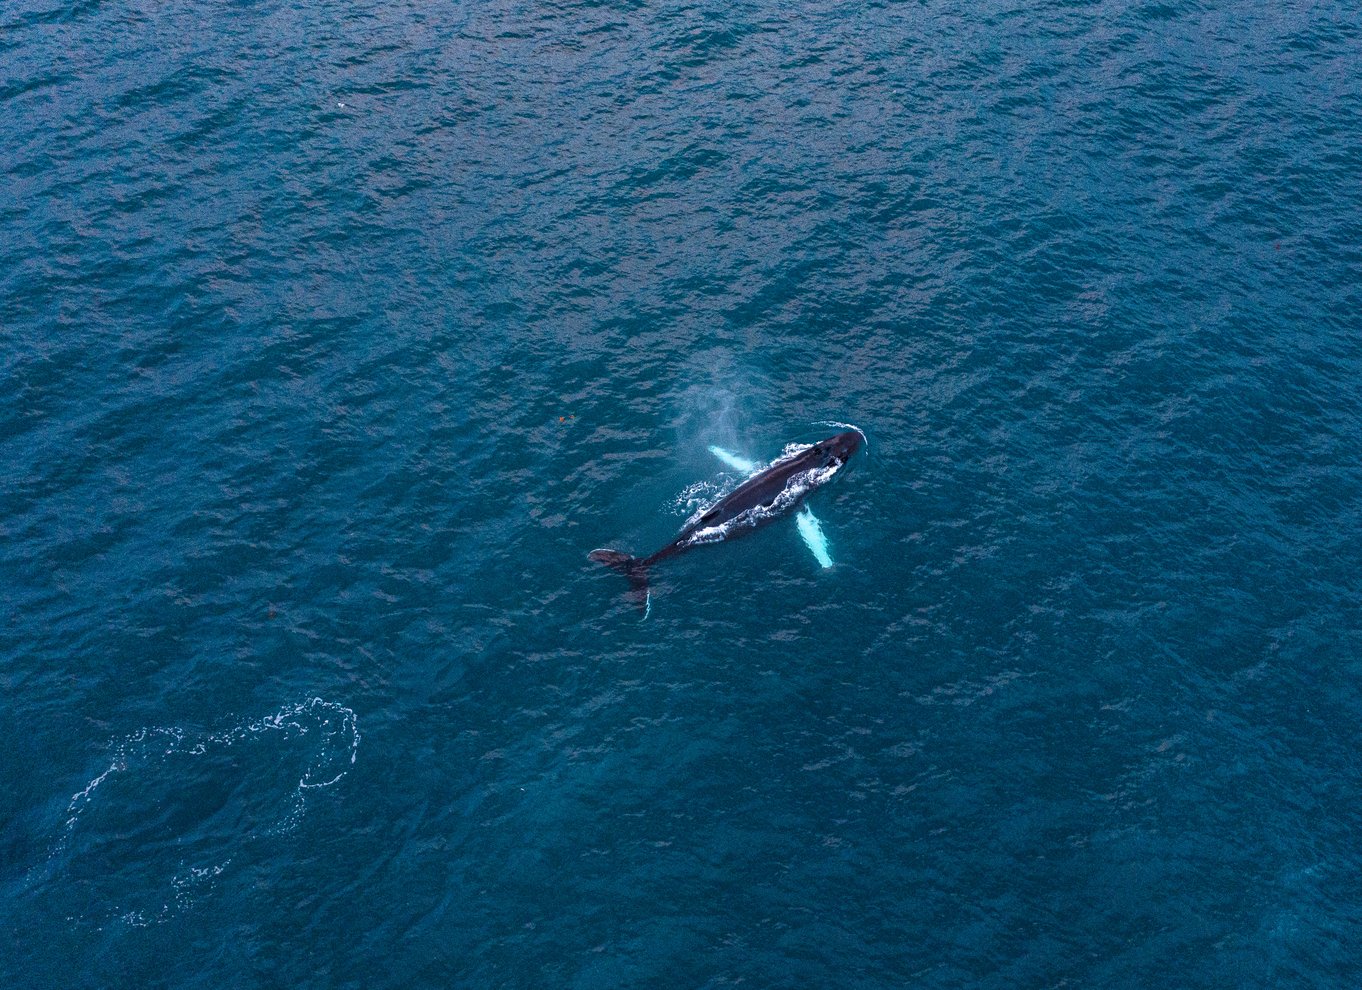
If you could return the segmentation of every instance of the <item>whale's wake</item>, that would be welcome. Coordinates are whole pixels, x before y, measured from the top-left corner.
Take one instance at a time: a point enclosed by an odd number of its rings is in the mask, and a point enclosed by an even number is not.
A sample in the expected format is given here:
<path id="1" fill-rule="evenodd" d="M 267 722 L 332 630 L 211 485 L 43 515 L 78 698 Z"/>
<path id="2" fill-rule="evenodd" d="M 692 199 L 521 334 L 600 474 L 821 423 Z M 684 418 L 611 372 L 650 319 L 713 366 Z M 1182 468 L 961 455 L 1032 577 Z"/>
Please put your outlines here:
<path id="1" fill-rule="evenodd" d="M 197 896 L 211 890 L 232 864 L 259 852 L 252 844 L 294 832 L 304 816 L 308 795 L 337 784 L 354 762 L 360 738 L 353 710 L 317 697 L 216 733 L 173 727 L 146 727 L 116 743 L 107 766 L 73 795 L 66 809 L 66 820 L 45 864 L 30 873 L 28 880 L 59 902 L 70 894 L 69 920 L 114 921 L 138 927 L 159 923 L 188 908 Z"/>

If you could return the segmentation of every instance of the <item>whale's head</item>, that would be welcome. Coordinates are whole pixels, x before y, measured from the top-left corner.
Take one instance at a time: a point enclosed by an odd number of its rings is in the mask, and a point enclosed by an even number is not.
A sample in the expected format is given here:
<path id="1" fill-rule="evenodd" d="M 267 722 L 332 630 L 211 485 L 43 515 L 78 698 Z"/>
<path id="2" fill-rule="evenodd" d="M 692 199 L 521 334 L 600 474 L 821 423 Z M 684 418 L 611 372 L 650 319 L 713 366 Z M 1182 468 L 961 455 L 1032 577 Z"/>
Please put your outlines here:
<path id="1" fill-rule="evenodd" d="M 835 470 L 841 468 L 862 445 L 864 438 L 858 431 L 848 431 L 818 442 L 811 452 L 820 468 L 831 468 Z"/>

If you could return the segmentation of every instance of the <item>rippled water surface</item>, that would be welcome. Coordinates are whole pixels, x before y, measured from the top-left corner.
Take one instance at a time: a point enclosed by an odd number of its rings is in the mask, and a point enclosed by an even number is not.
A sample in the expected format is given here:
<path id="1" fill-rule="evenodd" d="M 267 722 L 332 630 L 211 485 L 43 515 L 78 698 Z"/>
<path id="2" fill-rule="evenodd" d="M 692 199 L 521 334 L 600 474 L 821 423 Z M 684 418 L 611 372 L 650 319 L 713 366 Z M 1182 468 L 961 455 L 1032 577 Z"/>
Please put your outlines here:
<path id="1" fill-rule="evenodd" d="M 1362 980 L 1362 578 L 1362 14 L 1346 3 L 371 3 L 12 1 L 0 8 L 0 977 L 4 987 L 1344 987 Z M 619 576 L 585 558 L 595 546 L 650 553 L 735 479 L 709 445 L 761 461 L 835 431 L 827 422 L 856 423 L 870 439 L 843 476 L 811 497 L 836 565 L 820 569 L 790 521 L 659 565 L 645 622 Z"/>

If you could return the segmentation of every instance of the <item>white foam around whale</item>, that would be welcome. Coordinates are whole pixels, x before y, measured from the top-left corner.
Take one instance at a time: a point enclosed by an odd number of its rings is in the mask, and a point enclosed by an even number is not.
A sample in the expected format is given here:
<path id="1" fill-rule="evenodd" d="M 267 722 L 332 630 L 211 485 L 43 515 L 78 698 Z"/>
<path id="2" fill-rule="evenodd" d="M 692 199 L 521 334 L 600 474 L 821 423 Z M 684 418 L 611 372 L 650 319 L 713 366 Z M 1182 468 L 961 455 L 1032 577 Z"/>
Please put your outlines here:
<path id="1" fill-rule="evenodd" d="M 864 430 L 853 424 L 836 421 L 819 421 L 819 425 L 824 425 L 848 431 L 853 431 L 859 434 L 862 439 L 862 443 L 868 447 L 869 443 L 868 438 Z"/>
<path id="2" fill-rule="evenodd" d="M 687 516 L 685 525 L 689 526 L 731 489 L 732 483 L 726 486 L 711 480 L 702 480 L 689 485 L 678 494 L 671 504 L 672 510 Z"/>
<path id="3" fill-rule="evenodd" d="M 840 462 L 824 467 L 801 472 L 790 477 L 785 486 L 769 505 L 761 505 L 748 509 L 717 525 L 696 530 L 686 542 L 686 547 L 723 541 L 734 531 L 747 527 L 752 527 L 767 519 L 778 516 L 787 511 L 807 493 L 830 479 L 840 467 Z M 788 446 L 782 460 L 792 455 Z M 799 449 L 807 449 L 807 445 Z"/>

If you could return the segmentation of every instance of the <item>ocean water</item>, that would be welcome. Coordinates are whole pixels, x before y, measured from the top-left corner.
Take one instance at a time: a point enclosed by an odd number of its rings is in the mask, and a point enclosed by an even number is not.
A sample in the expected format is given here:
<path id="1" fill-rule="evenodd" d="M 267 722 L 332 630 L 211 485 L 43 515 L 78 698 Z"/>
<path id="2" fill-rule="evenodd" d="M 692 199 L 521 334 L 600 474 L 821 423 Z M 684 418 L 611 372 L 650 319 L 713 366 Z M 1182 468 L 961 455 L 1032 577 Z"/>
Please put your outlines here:
<path id="1" fill-rule="evenodd" d="M 1362 981 L 1362 17 L 1352 3 L 1170 2 L 310 3 L 7 0 L 0 10 L 0 978 L 3 987 L 1349 987 Z M 790 521 L 659 566 L 646 622 L 591 548 L 652 552 L 733 478 L 709 444 L 761 461 L 834 431 L 826 422 L 855 423 L 870 440 L 841 478 L 812 497 L 836 565 L 819 568 Z"/>

